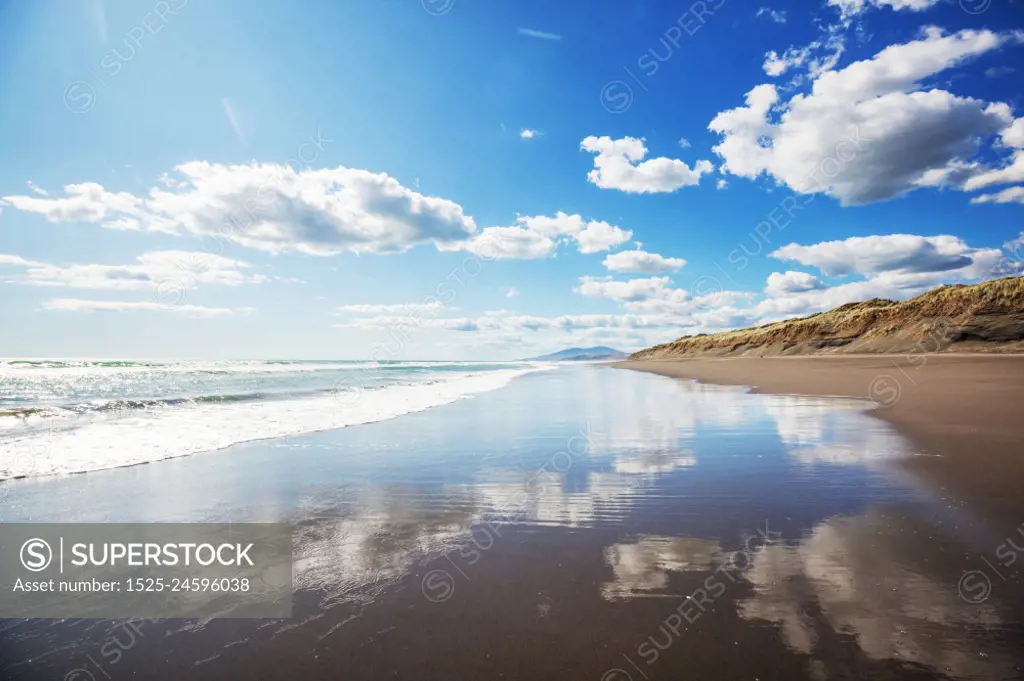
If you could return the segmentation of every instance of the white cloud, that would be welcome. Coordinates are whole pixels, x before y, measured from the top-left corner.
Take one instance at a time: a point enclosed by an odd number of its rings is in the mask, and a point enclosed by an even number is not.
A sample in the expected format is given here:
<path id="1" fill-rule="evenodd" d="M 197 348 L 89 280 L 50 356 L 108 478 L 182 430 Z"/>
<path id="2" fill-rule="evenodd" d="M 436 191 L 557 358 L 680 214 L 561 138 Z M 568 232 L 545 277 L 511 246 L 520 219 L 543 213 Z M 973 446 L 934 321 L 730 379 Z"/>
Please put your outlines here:
<path id="1" fill-rule="evenodd" d="M 437 314 L 444 309 L 444 305 L 439 301 L 430 301 L 432 302 L 389 304 L 353 304 L 341 306 L 336 309 L 340 312 L 347 312 L 361 314 L 372 314 L 376 315 L 397 314 L 411 315 L 416 314 Z"/>
<path id="2" fill-rule="evenodd" d="M 552 239 L 522 226 L 508 226 L 506 227 L 488 227 L 464 246 L 466 250 L 485 259 L 539 259 L 551 257 L 557 249 L 557 243 Z"/>
<path id="3" fill-rule="evenodd" d="M 144 198 L 125 192 L 112 193 L 94 182 L 67 186 L 65 198 L 6 196 L 4 200 L 18 210 L 37 213 L 54 222 L 76 221 L 98 223 L 105 227 L 213 236 L 272 253 L 295 251 L 316 255 L 330 255 L 342 252 L 367 253 L 402 252 L 422 243 L 447 244 L 463 242 L 475 232 L 476 226 L 457 203 L 409 190 L 386 174 L 342 167 L 316 170 L 298 170 L 279 164 L 226 165 L 192 161 L 177 167 L 175 176 L 168 177 L 167 188 L 153 187 Z"/>
<path id="4" fill-rule="evenodd" d="M 781 24 L 786 23 L 787 18 L 785 11 L 776 10 L 765 7 L 761 7 L 755 16 L 760 17 L 766 14 L 773 22 Z"/>
<path id="5" fill-rule="evenodd" d="M 788 271 L 784 273 L 774 272 L 768 277 L 765 293 L 771 296 L 778 296 L 793 293 L 800 293 L 825 288 L 825 284 L 816 277 L 808 273 L 793 271 Z"/>
<path id="6" fill-rule="evenodd" d="M 810 246 L 790 244 L 781 248 L 770 254 L 774 258 L 793 261 L 817 268 L 827 275 L 843 275 L 856 274 L 869 275 L 884 272 L 918 273 L 957 270 L 970 266 L 980 254 L 984 255 L 993 249 L 972 249 L 958 237 L 946 235 L 927 237 L 903 234 L 880 236 L 854 237 L 843 240 L 818 243 Z"/>
<path id="7" fill-rule="evenodd" d="M 28 260 L 20 256 L 8 254 L 0 254 L 0 265 L 10 265 L 18 267 L 42 267 L 46 266 L 44 263 Z"/>
<path id="8" fill-rule="evenodd" d="M 616 140 L 606 137 L 589 136 L 581 142 L 581 149 L 595 154 L 595 169 L 588 172 L 588 181 L 602 188 L 619 190 L 630 193 L 653 193 L 672 192 L 682 187 L 698 184 L 702 175 L 713 171 L 714 167 L 710 161 L 700 160 L 692 169 L 682 161 L 663 157 L 642 161 L 648 152 L 643 140 L 629 137 Z"/>
<path id="9" fill-rule="evenodd" d="M 997 185 L 1014 184 L 1024 182 L 1024 117 L 1016 119 L 1000 133 L 1000 139 L 1003 146 L 1016 149 L 1009 163 L 1000 168 L 983 171 L 977 171 L 963 183 L 963 189 L 969 191 Z"/>
<path id="10" fill-rule="evenodd" d="M 772 50 L 766 54 L 763 69 L 767 75 L 774 77 L 784 74 L 787 70 L 803 65 L 810 56 L 812 48 L 810 46 L 801 48 L 790 47 L 780 56 L 776 51 Z"/>
<path id="11" fill-rule="evenodd" d="M 769 277 L 765 291 L 767 297 L 747 311 L 754 324 L 827 310 L 846 303 L 878 298 L 901 300 L 922 293 L 942 283 L 962 283 L 989 279 L 1019 272 L 1021 267 L 999 249 L 970 247 L 958 238 L 950 236 L 924 237 L 898 234 L 872 237 L 858 237 L 808 246 L 788 245 L 770 255 L 777 258 L 796 261 L 819 269 L 826 275 L 859 276 L 863 279 L 829 287 L 812 275 L 798 272 L 774 273 Z"/>
<path id="12" fill-rule="evenodd" d="M 519 136 L 523 139 L 532 139 L 540 133 L 538 131 L 531 129 L 522 129 Z"/>
<path id="13" fill-rule="evenodd" d="M 727 180 L 723 179 L 719 179 L 716 183 L 716 189 L 721 190 L 727 188 L 728 184 Z"/>
<path id="14" fill-rule="evenodd" d="M 196 318 L 207 318 L 237 314 L 247 314 L 253 312 L 254 308 L 218 308 L 190 305 L 165 305 L 153 302 L 106 301 L 73 299 L 54 299 L 43 302 L 42 307 L 47 310 L 66 312 L 115 312 L 148 311 L 170 312 Z"/>
<path id="15" fill-rule="evenodd" d="M 608 250 L 629 241 L 632 236 L 632 232 L 602 221 L 589 221 L 581 232 L 574 235 L 579 251 L 584 254 L 591 254 Z"/>
<path id="16" fill-rule="evenodd" d="M 653 274 L 658 274 L 671 271 L 677 271 L 685 265 L 686 261 L 680 258 L 668 258 L 658 254 L 639 250 L 624 251 L 607 256 L 602 263 L 610 271 L 622 273 Z"/>
<path id="17" fill-rule="evenodd" d="M 519 216 L 515 226 L 485 228 L 480 234 L 467 242 L 444 247 L 445 250 L 465 249 L 483 258 L 494 259 L 539 259 L 553 256 L 560 243 L 574 242 L 581 253 L 590 254 L 606 250 L 631 240 L 632 232 L 602 221 L 588 220 L 577 214 L 570 215 L 559 211 L 555 216 Z"/>
<path id="18" fill-rule="evenodd" d="M 558 34 L 521 27 L 516 30 L 522 35 L 545 40 L 554 41 L 560 41 L 563 37 Z"/>
<path id="19" fill-rule="evenodd" d="M 580 285 L 574 290 L 579 294 L 590 297 L 603 298 L 619 302 L 637 302 L 649 299 L 662 297 L 666 289 L 671 282 L 670 277 L 653 277 L 642 279 L 633 279 L 624 281 L 601 279 L 590 277 L 582 277 Z"/>
<path id="20" fill-rule="evenodd" d="M 171 251 L 148 252 L 138 256 L 136 264 L 125 265 L 75 264 L 63 266 L 29 261 L 13 256 L 0 256 L 0 262 L 25 267 L 25 276 L 14 283 L 100 290 L 150 290 L 156 287 L 169 287 L 181 291 L 207 284 L 232 286 L 269 282 L 269 277 L 243 272 L 251 266 L 244 262 L 204 252 Z"/>
<path id="21" fill-rule="evenodd" d="M 41 214 L 50 222 L 80 221 L 85 222 L 106 222 L 105 226 L 115 229 L 122 229 L 125 225 L 113 224 L 113 220 L 129 216 L 134 218 L 142 215 L 142 200 L 126 192 L 114 193 L 106 191 L 101 185 L 94 183 L 67 184 L 64 188 L 66 198 L 42 198 L 15 195 L 2 197 L 5 202 L 16 209 Z M 152 224 L 151 231 L 168 231 L 167 227 L 161 230 L 159 224 Z"/>
<path id="22" fill-rule="evenodd" d="M 1020 149 L 1024 149 L 1024 116 L 1014 120 L 1014 122 L 1000 133 L 1001 140 L 1005 146 Z"/>
<path id="23" fill-rule="evenodd" d="M 995 203 L 999 204 L 1014 203 L 1024 203 L 1024 186 L 1017 186 L 1008 188 L 994 194 L 986 194 L 972 198 L 970 202 L 979 204 L 984 203 Z"/>
<path id="24" fill-rule="evenodd" d="M 941 178 L 962 180 L 966 160 L 976 152 L 978 138 L 994 135 L 1012 122 L 1009 106 L 955 95 L 939 89 L 923 89 L 922 80 L 1023 37 L 1019 35 L 967 30 L 946 36 L 937 28 L 927 28 L 922 39 L 888 47 L 873 57 L 838 70 L 821 73 L 814 82 L 810 94 L 800 94 L 781 102 L 778 90 L 771 84 L 757 86 L 748 93 L 746 106 L 718 113 L 708 128 L 723 137 L 714 150 L 724 159 L 723 171 L 751 179 L 766 174 L 800 194 L 825 193 L 848 205 L 891 199 L 921 186 L 933 186 Z"/>
<path id="25" fill-rule="evenodd" d="M 557 330 L 567 331 L 604 328 L 613 329 L 631 329 L 670 328 L 680 326 L 679 318 L 666 315 L 633 315 L 629 314 L 609 315 L 592 314 L 588 315 L 564 315 L 552 317 L 545 317 L 522 315 L 488 315 L 472 318 L 428 318 L 416 320 L 401 316 L 384 316 L 354 319 L 349 322 L 335 325 L 336 328 L 357 328 L 362 329 L 408 327 L 412 324 L 424 329 L 469 332 L 513 332 Z"/>
<path id="26" fill-rule="evenodd" d="M 38 195 L 44 196 L 48 196 L 48 192 L 40 187 L 30 180 L 27 183 L 28 188 L 32 191 Z"/>
<path id="27" fill-rule="evenodd" d="M 937 4 L 942 0 L 828 0 L 827 4 L 839 9 L 842 17 L 847 18 L 858 15 L 870 8 L 890 7 L 894 11 L 908 10 L 917 12 L 925 10 Z"/>
<path id="28" fill-rule="evenodd" d="M 791 70 L 806 66 L 807 72 L 813 79 L 835 67 L 846 49 L 845 24 L 833 24 L 822 29 L 823 35 L 805 46 L 800 47 L 790 46 L 780 55 L 773 50 L 767 53 L 762 67 L 766 74 L 772 77 L 778 77 Z M 796 86 L 804 81 L 803 75 L 797 75 L 791 83 Z"/>
<path id="29" fill-rule="evenodd" d="M 680 139 L 678 143 L 680 147 L 684 149 L 689 148 L 691 147 L 691 143 L 686 137 Z"/>
<path id="30" fill-rule="evenodd" d="M 720 290 L 716 282 L 706 286 L 706 277 L 696 279 L 697 296 L 684 289 L 672 288 L 670 277 L 655 277 L 622 281 L 584 276 L 580 280 L 580 284 L 574 291 L 581 295 L 609 300 L 622 304 L 629 312 L 657 315 L 666 315 L 674 317 L 680 325 L 697 326 L 695 314 L 709 309 L 727 305 L 752 298 L 754 294 L 745 292 Z"/>
<path id="31" fill-rule="evenodd" d="M 509 288 L 505 295 L 505 297 L 511 298 L 519 295 L 519 293 L 515 287 L 511 287 L 513 288 Z"/>

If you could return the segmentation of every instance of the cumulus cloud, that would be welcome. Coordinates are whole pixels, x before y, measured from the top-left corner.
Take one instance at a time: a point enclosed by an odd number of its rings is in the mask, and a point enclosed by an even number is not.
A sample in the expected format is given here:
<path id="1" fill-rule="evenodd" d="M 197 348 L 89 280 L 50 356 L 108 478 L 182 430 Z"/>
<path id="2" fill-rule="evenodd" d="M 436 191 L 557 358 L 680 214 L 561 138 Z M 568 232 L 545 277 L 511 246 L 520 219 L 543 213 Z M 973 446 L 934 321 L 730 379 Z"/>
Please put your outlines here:
<path id="1" fill-rule="evenodd" d="M 486 259 L 539 259 L 551 257 L 557 249 L 557 243 L 551 238 L 521 226 L 509 226 L 505 227 L 487 227 L 480 234 L 465 245 L 465 250 Z"/>
<path id="2" fill-rule="evenodd" d="M 1017 273 L 1021 268 L 997 248 L 972 248 L 958 238 L 946 235 L 931 237 L 898 234 L 881 236 L 858 237 L 806 246 L 790 244 L 770 254 L 775 258 L 794 261 L 819 269 L 823 274 L 838 276 L 859 276 L 860 280 L 829 286 L 813 275 L 799 272 L 773 273 L 768 279 L 765 291 L 767 297 L 752 308 L 752 317 L 763 322 L 822 311 L 847 303 L 873 298 L 904 299 L 924 292 L 940 284 L 976 281 Z"/>
<path id="3" fill-rule="evenodd" d="M 63 197 L 7 196 L 3 200 L 18 210 L 36 213 L 53 222 L 74 221 L 96 223 L 111 229 L 127 229 L 215 236 L 268 252 L 296 251 L 316 255 L 330 255 L 342 252 L 367 253 L 402 252 L 422 243 L 449 244 L 464 241 L 475 233 L 476 225 L 455 202 L 414 192 L 386 174 L 346 168 L 296 170 L 288 165 L 270 164 L 228 165 L 203 162 L 180 164 L 164 183 L 167 187 L 155 187 L 145 196 L 109 191 L 97 183 L 68 184 Z"/>
<path id="4" fill-rule="evenodd" d="M 1021 34 L 966 30 L 948 36 L 936 28 L 927 28 L 919 40 L 887 47 L 872 58 L 857 62 L 839 70 L 826 70 L 815 78 L 809 94 L 798 94 L 784 102 L 774 84 L 759 85 L 748 92 L 745 106 L 718 113 L 708 128 L 722 136 L 714 150 L 723 160 L 722 171 L 753 179 L 765 174 L 801 194 L 826 193 L 847 206 L 894 198 L 922 186 L 934 186 L 944 181 L 963 181 L 969 158 L 977 151 L 977 139 L 994 136 L 1013 122 L 1009 106 L 922 87 L 923 80 L 1022 38 Z"/>
<path id="5" fill-rule="evenodd" d="M 637 249 L 632 251 L 624 251 L 607 256 L 602 263 L 610 271 L 622 273 L 649 274 L 658 274 L 671 271 L 677 271 L 685 265 L 686 261 L 680 258 L 665 257 L 659 254 L 651 253 Z"/>
<path id="6" fill-rule="evenodd" d="M 538 131 L 531 129 L 522 129 L 519 136 L 523 139 L 531 139 L 538 135 Z"/>
<path id="7" fill-rule="evenodd" d="M 149 311 L 168 312 L 196 318 L 208 318 L 238 314 L 247 314 L 253 312 L 254 308 L 219 308 L 191 305 L 165 305 L 155 302 L 108 301 L 94 300 L 69 299 L 55 299 L 43 302 L 42 307 L 46 310 L 66 312 L 114 312 Z"/>
<path id="8" fill-rule="evenodd" d="M 636 302 L 661 297 L 671 282 L 670 277 L 654 277 L 643 279 L 633 279 L 625 281 L 602 279 L 591 277 L 582 277 L 580 285 L 574 290 L 579 294 L 590 297 L 603 298 L 619 302 Z"/>
<path id="9" fill-rule="evenodd" d="M 942 272 L 966 267 L 974 263 L 975 259 L 992 249 L 973 249 L 957 237 L 946 235 L 927 237 L 903 234 L 880 236 L 854 237 L 843 240 L 824 242 L 808 246 L 789 244 L 770 254 L 774 258 L 794 261 L 817 268 L 827 275 L 872 274 L 883 272 L 903 272 L 907 273 Z"/>
<path id="10" fill-rule="evenodd" d="M 623 281 L 585 276 L 580 278 L 580 285 L 573 290 L 583 296 L 609 300 L 622 304 L 627 311 L 638 313 L 674 316 L 680 325 L 697 326 L 699 321 L 696 315 L 709 309 L 728 305 L 752 298 L 754 293 L 722 290 L 715 282 L 709 286 L 704 282 L 707 278 L 699 278 L 693 282 L 697 290 L 693 293 L 685 289 L 672 287 L 670 278 L 666 276 L 635 279 Z"/>
<path id="11" fill-rule="evenodd" d="M 573 236 L 577 243 L 580 253 L 591 254 L 608 250 L 630 240 L 632 236 L 632 232 L 604 222 L 596 221 L 589 221 L 581 231 Z"/>
<path id="12" fill-rule="evenodd" d="M 643 161 L 648 151 L 643 140 L 629 137 L 613 140 L 607 136 L 600 137 L 590 136 L 581 141 L 581 149 L 595 154 L 595 168 L 588 173 L 588 181 L 602 188 L 618 190 L 629 193 L 661 193 L 672 192 L 682 187 L 698 184 L 702 175 L 714 171 L 711 161 L 701 160 L 692 168 L 682 161 L 663 157 Z"/>
<path id="13" fill-rule="evenodd" d="M 23 277 L 13 282 L 32 285 L 104 290 L 147 290 L 171 284 L 175 290 L 191 289 L 207 284 L 232 286 L 263 283 L 271 280 L 265 276 L 245 272 L 252 267 L 244 262 L 208 253 L 170 250 L 149 252 L 138 256 L 135 263 L 126 265 L 77 264 L 59 265 L 30 261 L 14 256 L 0 255 L 0 263 L 26 268 Z"/>
<path id="14" fill-rule="evenodd" d="M 465 249 L 483 258 L 504 259 L 532 259 L 547 258 L 553 256 L 560 243 L 574 243 L 581 253 L 590 254 L 608 250 L 630 240 L 633 232 L 602 221 L 588 220 L 577 214 L 559 212 L 552 216 L 521 216 L 516 219 L 517 225 L 504 227 L 488 227 L 466 243 L 457 243 L 442 249 Z"/>
<path id="15" fill-rule="evenodd" d="M 768 277 L 765 293 L 771 296 L 777 296 L 795 293 L 800 293 L 825 288 L 825 284 L 816 277 L 808 273 L 793 271 L 788 271 L 784 273 L 774 272 Z"/>

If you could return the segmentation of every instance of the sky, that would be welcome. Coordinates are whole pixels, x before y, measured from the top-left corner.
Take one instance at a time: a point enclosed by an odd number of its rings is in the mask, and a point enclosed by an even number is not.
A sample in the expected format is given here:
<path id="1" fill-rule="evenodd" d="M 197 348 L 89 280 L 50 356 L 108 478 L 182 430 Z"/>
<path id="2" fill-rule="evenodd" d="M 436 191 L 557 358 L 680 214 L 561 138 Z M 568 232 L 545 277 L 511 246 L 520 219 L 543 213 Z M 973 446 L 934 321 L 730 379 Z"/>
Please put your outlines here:
<path id="1" fill-rule="evenodd" d="M 1024 2 L 1020 0 L 874 0 L 635 2 L 364 0 L 286 3 L 96 0 L 17 2 L 0 2 L 0 357 L 514 359 L 574 346 L 608 345 L 629 351 L 688 335 L 771 322 L 873 297 L 905 299 L 936 286 L 1020 274 L 1024 223 Z"/>

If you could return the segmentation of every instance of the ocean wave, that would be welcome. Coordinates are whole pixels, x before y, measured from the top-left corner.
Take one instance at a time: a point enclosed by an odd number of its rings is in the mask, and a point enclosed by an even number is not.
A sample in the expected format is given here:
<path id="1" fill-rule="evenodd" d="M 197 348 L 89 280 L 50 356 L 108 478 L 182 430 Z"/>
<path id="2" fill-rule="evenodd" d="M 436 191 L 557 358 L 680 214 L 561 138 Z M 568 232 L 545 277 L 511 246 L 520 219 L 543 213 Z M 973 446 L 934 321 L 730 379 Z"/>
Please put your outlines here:
<path id="1" fill-rule="evenodd" d="M 0 437 L 0 480 L 77 473 L 141 464 L 225 448 L 237 443 L 333 429 L 379 421 L 435 407 L 503 386 L 516 377 L 542 367 L 527 367 L 443 375 L 431 380 L 366 387 L 350 384 L 344 389 L 312 392 L 305 397 L 288 399 L 251 393 L 236 395 L 211 395 L 189 400 L 109 400 L 88 413 L 71 414 L 59 427 L 42 427 Z"/>

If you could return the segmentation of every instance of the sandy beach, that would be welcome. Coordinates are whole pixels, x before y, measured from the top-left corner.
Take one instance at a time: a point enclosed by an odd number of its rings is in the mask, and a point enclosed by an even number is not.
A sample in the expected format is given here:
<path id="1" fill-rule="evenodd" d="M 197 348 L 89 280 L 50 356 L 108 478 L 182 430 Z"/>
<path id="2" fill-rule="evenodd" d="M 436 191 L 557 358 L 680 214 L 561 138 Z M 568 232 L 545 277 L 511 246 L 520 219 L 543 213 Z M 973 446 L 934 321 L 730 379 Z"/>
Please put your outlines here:
<path id="1" fill-rule="evenodd" d="M 870 400 L 877 406 L 870 414 L 891 423 L 912 441 L 921 455 L 904 460 L 904 465 L 935 483 L 959 501 L 966 502 L 1014 528 L 1024 517 L 1024 495 L 1020 493 L 1024 480 L 1024 355 L 906 354 L 902 355 L 657 360 L 614 363 L 618 367 L 715 384 L 752 386 L 756 392 L 821 396 L 839 396 Z"/>
<path id="2" fill-rule="evenodd" d="M 1024 595 L 998 548 L 1012 532 L 975 514 L 976 503 L 954 504 L 932 484 L 899 468 L 916 444 L 853 400 L 768 394 L 593 365 L 570 365 L 523 375 L 492 391 L 375 423 L 241 443 L 225 449 L 78 475 L 29 477 L 4 483 L 0 522 L 283 522 L 293 527 L 293 611 L 287 619 L 0 620 L 0 679 L 155 679 L 352 679 L 576 679 L 610 681 L 681 678 L 786 680 L 834 678 L 963 679 L 1015 678 L 1024 658 L 1019 621 Z M 958 372 L 979 383 L 983 374 L 958 361 L 928 363 L 915 378 L 920 386 Z M 776 368 L 780 391 L 789 366 L 804 367 L 825 392 L 832 362 L 801 361 Z M 853 361 L 846 393 L 863 398 Z M 905 385 L 893 411 L 913 405 L 912 388 Z M 997 363 L 985 359 L 991 381 L 998 384 Z M 722 362 L 722 381 L 740 363 Z M 950 455 L 921 461 L 970 461 Z M 1007 420 L 1016 392 L 1005 395 Z M 943 419 L 954 431 L 956 408 Z"/>

